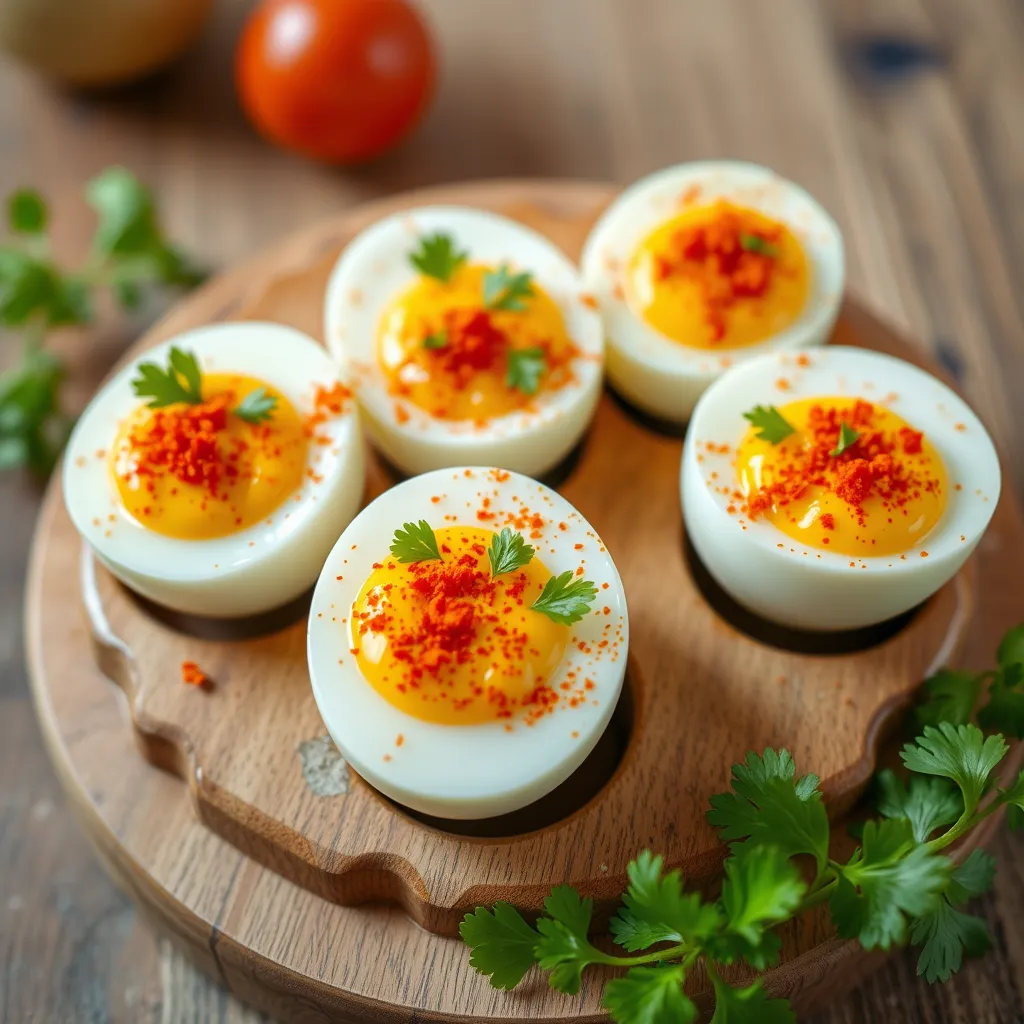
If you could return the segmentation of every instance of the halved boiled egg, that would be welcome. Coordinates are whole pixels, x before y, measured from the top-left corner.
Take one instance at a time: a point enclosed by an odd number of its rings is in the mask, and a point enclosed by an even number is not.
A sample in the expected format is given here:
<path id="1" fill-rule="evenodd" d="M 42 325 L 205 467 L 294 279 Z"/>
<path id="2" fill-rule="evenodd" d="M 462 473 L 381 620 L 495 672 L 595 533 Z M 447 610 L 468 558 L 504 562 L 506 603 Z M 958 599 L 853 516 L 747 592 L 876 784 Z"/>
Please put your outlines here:
<path id="1" fill-rule="evenodd" d="M 429 207 L 396 214 L 373 225 L 346 248 L 332 273 L 325 298 L 325 330 L 329 348 L 341 360 L 375 445 L 400 469 L 412 473 L 470 462 L 499 464 L 530 475 L 542 475 L 570 452 L 586 430 L 601 392 L 603 342 L 599 316 L 583 291 L 575 268 L 563 253 L 538 233 L 498 215 L 464 207 Z"/>
<path id="2" fill-rule="evenodd" d="M 683 515 L 694 549 L 716 581 L 739 602 L 766 619 L 792 627 L 816 630 L 852 629 L 878 623 L 916 607 L 950 579 L 973 551 L 990 521 L 1000 493 L 1000 469 L 993 445 L 982 423 L 952 390 L 919 368 L 889 356 L 852 347 L 827 347 L 808 354 L 767 353 L 729 372 L 707 390 L 694 411 L 684 448 L 681 478 Z"/>
<path id="3" fill-rule="evenodd" d="M 315 590 L 309 619 L 308 658 L 314 695 L 326 726 L 345 758 L 369 783 L 399 803 L 428 814 L 448 818 L 483 818 L 507 813 L 539 799 L 566 779 L 587 757 L 608 724 L 622 688 L 628 647 L 628 613 L 619 574 L 601 539 L 578 511 L 557 493 L 524 476 L 497 469 L 453 468 L 411 478 L 381 495 L 355 518 L 330 554 Z"/>
<path id="4" fill-rule="evenodd" d="M 362 441 L 354 405 L 326 351 L 303 333 L 278 324 L 247 322 L 213 325 L 190 331 L 154 348 L 117 374 L 91 401 L 70 439 L 63 470 L 64 499 L 76 528 L 101 561 L 131 589 L 167 607 L 207 616 L 240 616 L 275 608 L 298 596 L 315 582 L 327 553 L 360 505 L 364 486 Z"/>
<path id="5" fill-rule="evenodd" d="M 844 283 L 844 255 L 841 234 L 831 217 L 803 189 L 759 165 L 723 161 L 686 164 L 665 169 L 635 183 L 613 202 L 597 222 L 583 249 L 582 270 L 585 286 L 597 298 L 604 319 L 609 380 L 624 397 L 644 411 L 671 421 L 685 422 L 702 391 L 728 367 L 769 350 L 788 350 L 824 344 L 838 314 Z"/>

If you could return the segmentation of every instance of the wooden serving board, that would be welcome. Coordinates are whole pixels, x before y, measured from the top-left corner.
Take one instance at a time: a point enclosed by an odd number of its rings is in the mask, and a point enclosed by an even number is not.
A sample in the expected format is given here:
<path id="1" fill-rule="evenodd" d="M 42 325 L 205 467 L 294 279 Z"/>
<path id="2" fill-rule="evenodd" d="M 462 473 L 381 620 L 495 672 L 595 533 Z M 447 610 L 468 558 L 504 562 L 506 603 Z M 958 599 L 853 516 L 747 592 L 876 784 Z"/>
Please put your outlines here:
<path id="1" fill-rule="evenodd" d="M 88 826 L 115 872 L 244 997 L 289 1018 L 313 1007 L 356 1021 L 473 1021 L 598 1019 L 599 973 L 571 1000 L 533 984 L 514 994 L 496 993 L 471 971 L 462 944 L 449 938 L 465 910 L 499 898 L 535 910 L 552 885 L 569 881 L 608 909 L 623 888 L 626 863 L 644 846 L 660 851 L 696 885 L 713 888 L 724 852 L 703 817 L 711 794 L 726 787 L 730 766 L 750 749 L 786 745 L 802 770 L 819 774 L 834 818 L 850 810 L 874 769 L 882 739 L 922 678 L 944 661 L 986 665 L 1003 630 L 1024 617 L 1024 603 L 1016 586 L 1024 567 L 1024 527 L 1011 495 L 1004 495 L 985 541 L 960 575 L 906 621 L 851 635 L 812 636 L 774 629 L 747 617 L 718 591 L 688 553 L 676 493 L 682 442 L 606 394 L 586 442 L 551 480 L 599 530 L 623 575 L 632 621 L 626 695 L 603 742 L 580 771 L 546 800 L 504 818 L 474 823 L 425 820 L 392 805 L 350 772 L 326 738 L 305 674 L 303 602 L 255 622 L 217 625 L 166 613 L 133 597 L 81 551 L 54 479 L 37 535 L 29 588 L 29 653 L 44 732 Z M 141 349 L 198 324 L 230 318 L 282 321 L 320 337 L 323 285 L 340 248 L 362 227 L 393 210 L 426 202 L 459 202 L 504 212 L 544 232 L 573 257 L 612 190 L 579 183 L 498 183 L 437 190 L 363 207 L 310 230 L 195 293 L 138 344 Z M 770 987 L 807 1005 L 840 980 L 825 974 L 842 961 L 847 984 L 872 960 L 833 938 L 821 912 L 788 929 L 785 963 L 772 974 Z M 888 351 L 921 362 L 918 354 L 853 303 L 846 305 L 834 340 Z M 205 692 L 181 684 L 180 663 L 196 660 L 215 682 Z M 395 481 L 391 469 L 371 459 L 367 499 Z M 110 679 L 127 695 L 122 715 Z"/>

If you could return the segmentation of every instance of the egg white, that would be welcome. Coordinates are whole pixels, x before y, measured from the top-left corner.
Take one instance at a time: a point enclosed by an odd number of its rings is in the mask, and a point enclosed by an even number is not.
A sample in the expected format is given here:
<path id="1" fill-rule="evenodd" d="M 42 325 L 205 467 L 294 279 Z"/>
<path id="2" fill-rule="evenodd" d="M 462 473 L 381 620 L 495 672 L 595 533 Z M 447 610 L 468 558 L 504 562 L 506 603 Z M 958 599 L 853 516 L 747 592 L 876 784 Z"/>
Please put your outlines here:
<path id="1" fill-rule="evenodd" d="M 398 213 L 376 223 L 348 244 L 335 266 L 326 291 L 324 312 L 327 346 L 343 365 L 347 383 L 355 391 L 370 438 L 390 461 L 408 474 L 467 463 L 500 465 L 530 475 L 542 475 L 568 454 L 586 431 L 600 395 L 604 352 L 600 316 L 586 304 L 576 268 L 556 246 L 534 231 L 496 214 L 470 208 L 434 206 Z M 378 328 L 383 309 L 419 275 L 408 259 L 419 237 L 436 232 L 451 234 L 460 249 L 468 250 L 470 262 L 497 266 L 507 262 L 515 271 L 528 271 L 560 308 L 568 335 L 582 352 L 572 366 L 574 380 L 558 390 L 538 393 L 533 409 L 490 419 L 485 425 L 436 419 L 412 403 L 391 396 L 377 353 Z M 402 423 L 396 409 L 403 409 Z"/>
<path id="2" fill-rule="evenodd" d="M 993 443 L 975 414 L 951 389 L 921 369 L 893 357 L 854 347 L 829 346 L 808 355 L 809 365 L 802 368 L 793 354 L 772 353 L 748 362 L 722 377 L 704 393 L 694 412 L 684 447 L 681 475 L 682 512 L 694 549 L 713 577 L 734 599 L 764 618 L 791 627 L 813 630 L 853 629 L 885 621 L 920 604 L 952 578 L 973 551 L 989 523 L 1000 494 L 1000 469 Z M 718 487 L 736 482 L 735 452 L 749 425 L 742 414 L 757 405 L 780 405 L 807 397 L 850 396 L 885 405 L 933 443 L 945 466 L 949 485 L 944 512 L 932 530 L 902 559 L 897 555 L 855 557 L 800 545 L 762 517 L 754 521 L 726 511 L 732 499 Z M 730 445 L 728 454 L 714 454 L 705 448 L 707 442 Z M 779 379 L 789 384 L 784 391 L 777 388 Z"/>
<path id="3" fill-rule="evenodd" d="M 766 168 L 744 162 L 718 161 L 677 165 L 647 176 L 626 189 L 600 217 L 584 245 L 581 263 L 584 285 L 597 299 L 603 316 L 607 350 L 607 371 L 611 384 L 629 401 L 649 414 L 671 421 L 686 422 L 703 390 L 727 368 L 773 350 L 789 350 L 823 344 L 828 339 L 837 317 L 844 288 L 845 266 L 842 236 L 835 222 L 807 192 Z M 681 211 L 680 197 L 698 187 L 700 205 L 724 198 L 784 222 L 800 241 L 810 261 L 812 275 L 811 292 L 803 312 L 792 325 L 756 345 L 715 351 L 693 348 L 670 339 L 646 323 L 628 304 L 623 285 L 623 273 L 639 243 L 660 225 Z"/>
<path id="4" fill-rule="evenodd" d="M 351 766 L 372 785 L 396 802 L 422 812 L 450 819 L 485 818 L 510 812 L 538 800 L 565 780 L 588 756 L 607 726 L 621 692 L 628 648 L 628 621 L 625 597 L 617 570 L 599 537 L 579 512 L 554 491 L 526 477 L 485 468 L 451 468 L 411 478 L 381 495 L 356 517 L 330 553 L 315 589 L 310 613 L 307 650 L 313 693 L 328 731 Z M 530 726 L 513 718 L 510 733 L 502 720 L 478 725 L 445 725 L 426 722 L 396 709 L 365 680 L 352 653 L 349 630 L 352 605 L 376 562 L 388 559 L 393 533 L 404 521 L 425 519 L 436 528 L 455 525 L 482 526 L 475 515 L 483 496 L 488 496 L 498 525 L 506 512 L 518 514 L 524 505 L 545 518 L 541 538 L 528 539 L 553 575 L 584 565 L 584 577 L 595 584 L 599 593 L 589 614 L 570 628 L 573 640 L 548 684 L 556 690 L 571 668 L 595 683 L 590 702 L 574 708 L 559 708 Z M 574 641 L 595 644 L 611 636 L 608 647 L 582 652 Z"/>
<path id="5" fill-rule="evenodd" d="M 171 345 L 195 353 L 204 372 L 238 372 L 266 380 L 287 397 L 301 414 L 311 411 L 316 386 L 332 387 L 340 378 L 326 351 L 304 333 L 273 323 L 246 322 L 211 325 L 189 331 L 149 350 L 118 373 L 97 394 L 80 419 L 70 439 L 63 466 L 63 496 L 74 525 L 98 557 L 126 586 L 164 606 L 200 615 L 224 617 L 243 616 L 275 608 L 300 595 L 314 583 L 329 549 L 360 506 L 364 485 L 364 454 L 355 408 L 326 420 L 319 430 L 331 443 L 310 445 L 307 465 L 321 480 L 305 476 L 302 483 L 266 521 L 224 537 L 199 540 L 178 539 L 151 531 L 129 514 L 120 501 L 107 457 L 123 421 L 144 402 L 133 394 L 131 382 L 141 361 L 165 363 Z"/>

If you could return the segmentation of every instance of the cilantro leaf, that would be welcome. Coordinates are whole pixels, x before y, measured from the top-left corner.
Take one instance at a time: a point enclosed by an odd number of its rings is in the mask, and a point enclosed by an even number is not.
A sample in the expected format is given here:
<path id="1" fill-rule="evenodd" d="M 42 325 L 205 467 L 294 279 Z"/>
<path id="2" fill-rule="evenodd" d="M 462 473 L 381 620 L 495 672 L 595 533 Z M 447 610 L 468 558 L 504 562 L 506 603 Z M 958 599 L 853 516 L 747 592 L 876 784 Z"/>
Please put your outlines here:
<path id="1" fill-rule="evenodd" d="M 997 660 L 1000 667 L 1005 667 L 1012 664 L 1024 664 L 1024 624 L 1011 628 L 1004 636 L 997 651 Z"/>
<path id="2" fill-rule="evenodd" d="M 28 353 L 20 365 L 0 374 L 0 471 L 23 465 L 38 476 L 44 476 L 51 470 L 70 431 L 71 421 L 61 413 L 58 402 L 58 390 L 64 374 L 61 362 L 45 351 L 35 350 Z"/>
<path id="3" fill-rule="evenodd" d="M 913 744 L 906 745 L 901 754 L 905 766 L 911 771 L 950 778 L 959 785 L 963 793 L 966 812 L 972 814 L 987 786 L 993 770 L 1006 754 L 1009 746 L 1001 736 L 991 736 L 985 739 L 980 729 L 972 724 L 956 726 L 942 722 L 938 727 L 926 726 L 922 736 Z"/>
<path id="4" fill-rule="evenodd" d="M 550 972 L 549 983 L 552 988 L 567 994 L 576 994 L 580 990 L 582 972 L 587 965 L 602 961 L 602 955 L 587 939 L 593 906 L 589 898 L 581 900 L 578 892 L 569 885 L 555 887 L 543 905 L 550 917 L 541 917 L 536 924 L 541 936 L 535 947 L 535 956 L 541 968 Z"/>
<path id="5" fill-rule="evenodd" d="M 48 208 L 42 196 L 33 189 L 23 188 L 14 192 L 8 197 L 7 208 L 7 221 L 9 229 L 14 233 L 35 235 L 43 233 L 46 229 L 48 220 Z"/>
<path id="6" fill-rule="evenodd" d="M 859 433 L 843 421 L 840 426 L 840 431 L 837 446 L 829 453 L 833 457 L 837 457 L 841 455 L 856 443 L 859 437 Z"/>
<path id="7" fill-rule="evenodd" d="M 530 609 L 545 615 L 554 622 L 569 625 L 581 620 L 588 611 L 598 591 L 591 581 L 576 578 L 572 570 L 568 570 L 559 575 L 550 577 L 545 584 L 541 594 L 533 604 Z"/>
<path id="8" fill-rule="evenodd" d="M 403 524 L 403 529 L 396 529 L 390 550 L 400 563 L 409 563 L 441 559 L 435 534 L 427 521 L 421 520 L 417 523 L 408 522 Z"/>
<path id="9" fill-rule="evenodd" d="M 778 248 L 772 243 L 761 236 L 754 234 L 741 234 L 740 239 L 741 246 L 744 250 L 759 253 L 772 258 L 778 256 Z"/>
<path id="10" fill-rule="evenodd" d="M 514 571 L 528 564 L 535 553 L 535 549 L 525 541 L 521 534 L 506 527 L 493 537 L 487 552 L 493 577 Z"/>
<path id="11" fill-rule="evenodd" d="M 796 1024 L 797 1019 L 786 999 L 769 999 L 759 980 L 746 988 L 734 988 L 723 981 L 715 971 L 710 974 L 714 987 L 716 1002 L 715 1012 L 710 1024 Z"/>
<path id="12" fill-rule="evenodd" d="M 272 418 L 279 401 L 278 395 L 268 395 L 264 387 L 259 387 L 248 393 L 234 410 L 234 414 L 246 421 L 255 424 L 264 422 Z"/>
<path id="13" fill-rule="evenodd" d="M 419 248 L 409 255 L 409 260 L 423 275 L 431 277 L 443 282 L 449 281 L 459 266 L 468 259 L 468 252 L 458 250 L 452 237 L 441 232 L 419 237 Z"/>
<path id="14" fill-rule="evenodd" d="M 507 366 L 504 384 L 510 388 L 518 390 L 527 395 L 533 395 L 537 392 L 541 378 L 547 367 L 547 360 L 545 350 L 539 346 L 520 349 L 509 349 L 507 357 Z"/>
<path id="15" fill-rule="evenodd" d="M 538 933 L 526 923 L 516 910 L 508 903 L 498 901 L 491 912 L 482 907 L 465 916 L 460 925 L 460 935 L 471 950 L 470 963 L 474 969 L 488 977 L 495 988 L 504 989 L 515 988 L 535 962 L 534 950 L 539 938 Z"/>
<path id="16" fill-rule="evenodd" d="M 920 843 L 926 842 L 936 829 L 954 823 L 963 813 L 963 799 L 958 789 L 943 778 L 912 776 L 905 784 L 890 768 L 878 773 L 877 780 L 879 791 L 876 809 L 886 818 L 907 820 L 911 823 L 914 839 Z"/>
<path id="17" fill-rule="evenodd" d="M 721 901 L 727 916 L 727 930 L 756 945 L 766 928 L 787 919 L 799 905 L 807 889 L 798 871 L 784 852 L 776 847 L 745 843 L 739 845 L 725 863 L 725 879 L 722 889 Z"/>
<path id="18" fill-rule="evenodd" d="M 950 877 L 952 866 L 947 856 L 933 853 L 924 845 L 915 845 L 911 823 L 904 819 L 888 819 L 880 821 L 868 821 L 865 825 L 862 845 L 839 871 L 837 886 L 829 901 L 834 922 L 842 938 L 857 938 L 865 949 L 887 948 L 905 941 L 907 933 L 907 916 L 918 917 L 934 912 Z"/>
<path id="19" fill-rule="evenodd" d="M 756 437 L 774 445 L 779 443 L 792 434 L 796 432 L 794 427 L 786 420 L 775 406 L 764 407 L 759 404 L 750 411 L 743 413 L 743 417 L 748 420 L 757 431 Z"/>
<path id="20" fill-rule="evenodd" d="M 915 709 L 915 716 L 920 727 L 927 725 L 937 726 L 945 720 L 954 725 L 966 724 L 970 720 L 980 692 L 981 678 L 973 673 L 943 668 L 926 680 L 922 688 L 925 699 Z"/>
<path id="21" fill-rule="evenodd" d="M 947 899 L 956 907 L 971 899 L 986 893 L 991 889 L 996 871 L 996 863 L 994 857 L 980 849 L 975 849 L 962 863 L 954 867 L 946 894 Z"/>
<path id="22" fill-rule="evenodd" d="M 172 346 L 169 353 L 167 366 L 162 366 L 150 361 L 139 363 L 136 368 L 137 375 L 131 382 L 135 395 L 151 399 L 147 404 L 149 408 L 161 408 L 175 403 L 198 404 L 202 402 L 201 387 L 201 371 L 195 355 Z"/>
<path id="23" fill-rule="evenodd" d="M 1009 829 L 1013 832 L 1019 832 L 1024 830 L 1024 807 L 1013 804 L 1007 808 L 1007 813 L 1006 818 Z"/>
<path id="24" fill-rule="evenodd" d="M 698 893 L 683 893 L 682 878 L 678 869 L 662 874 L 663 858 L 645 850 L 627 868 L 629 885 L 623 897 L 623 906 L 608 926 L 616 942 L 630 952 L 642 950 L 660 942 L 701 943 L 714 933 L 721 923 L 721 914 L 713 904 L 703 904 Z"/>
<path id="25" fill-rule="evenodd" d="M 525 299 L 532 297 L 534 293 L 531 273 L 513 273 L 507 264 L 502 264 L 497 270 L 489 272 L 485 275 L 483 285 L 485 309 L 519 312 L 526 309 Z"/>
<path id="26" fill-rule="evenodd" d="M 1008 814 L 1011 829 L 1016 830 L 1020 827 L 1017 823 L 1018 816 L 1014 814 L 1015 811 L 1024 812 L 1024 771 L 1022 771 L 1015 782 L 1008 789 L 999 791 L 999 800 L 1008 806 Z"/>
<path id="27" fill-rule="evenodd" d="M 448 344 L 447 332 L 443 329 L 439 331 L 425 336 L 422 343 L 424 348 L 428 350 L 440 350 L 446 348 Z"/>
<path id="28" fill-rule="evenodd" d="M 945 982 L 962 966 L 963 955 L 978 956 L 986 951 L 991 943 L 987 925 L 984 920 L 956 909 L 944 898 L 936 909 L 914 921 L 910 929 L 910 940 L 913 945 L 922 947 L 917 966 L 917 974 L 924 976 L 928 983 Z"/>
<path id="29" fill-rule="evenodd" d="M 697 1017 L 697 1007 L 682 991 L 686 973 L 681 965 L 657 967 L 633 967 L 624 977 L 611 980 L 605 988 L 602 1004 L 616 1024 L 691 1024 Z"/>
<path id="30" fill-rule="evenodd" d="M 750 838 L 756 845 L 776 845 L 787 857 L 806 852 L 814 857 L 820 872 L 828 860 L 829 826 L 816 775 L 807 775 L 795 780 L 795 765 L 788 751 L 767 748 L 761 756 L 750 752 L 745 762 L 732 766 L 732 791 L 712 796 L 707 820 L 720 830 L 721 839 L 727 842 Z"/>
<path id="31" fill-rule="evenodd" d="M 995 672 L 990 686 L 987 704 L 978 711 L 978 722 L 986 729 L 998 730 L 1017 738 L 1024 738 L 1024 690 L 1020 685 L 1024 678 L 1024 664 L 1009 661 Z"/>

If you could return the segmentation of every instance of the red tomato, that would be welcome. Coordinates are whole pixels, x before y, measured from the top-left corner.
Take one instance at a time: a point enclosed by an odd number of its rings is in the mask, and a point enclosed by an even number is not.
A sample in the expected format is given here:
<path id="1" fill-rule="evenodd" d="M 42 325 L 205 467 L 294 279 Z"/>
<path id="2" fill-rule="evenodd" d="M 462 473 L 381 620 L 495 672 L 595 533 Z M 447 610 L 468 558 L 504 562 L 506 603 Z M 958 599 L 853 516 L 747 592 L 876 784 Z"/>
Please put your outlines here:
<path id="1" fill-rule="evenodd" d="M 339 163 L 361 162 L 392 146 L 410 131 L 425 111 L 433 90 L 435 67 L 431 39 L 419 14 L 404 0 L 263 0 L 247 20 L 237 49 L 236 78 L 242 105 L 257 128 L 273 141 L 317 159 Z"/>

